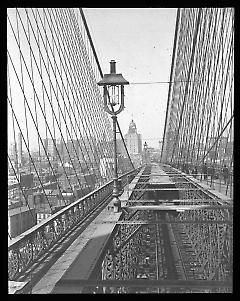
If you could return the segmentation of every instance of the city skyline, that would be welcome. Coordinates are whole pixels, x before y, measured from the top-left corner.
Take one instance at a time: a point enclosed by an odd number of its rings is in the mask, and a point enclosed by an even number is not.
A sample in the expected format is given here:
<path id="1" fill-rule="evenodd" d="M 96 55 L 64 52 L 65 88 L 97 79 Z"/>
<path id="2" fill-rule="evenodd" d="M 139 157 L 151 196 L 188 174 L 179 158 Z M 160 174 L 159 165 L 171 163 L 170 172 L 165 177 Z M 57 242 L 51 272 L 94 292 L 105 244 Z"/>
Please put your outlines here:
<path id="1" fill-rule="evenodd" d="M 67 145 L 70 141 L 74 142 L 78 141 L 81 142 L 81 140 L 88 141 L 88 143 L 93 139 L 97 142 L 101 142 L 102 140 L 96 138 L 98 137 L 93 137 L 81 136 L 83 137 L 72 139 L 73 138 L 64 139 L 64 140 Z M 8 149 L 10 154 L 14 154 L 15 149 L 16 149 L 18 153 L 19 137 L 20 136 L 22 136 L 20 132 L 18 134 L 18 140 L 15 145 L 15 141 L 9 141 L 8 144 Z M 64 143 L 62 138 L 61 137 L 57 137 L 53 139 L 49 138 L 42 138 L 44 145 L 44 146 L 47 150 L 46 144 L 45 146 L 46 140 L 55 141 L 56 145 L 58 145 L 61 143 L 65 144 Z M 29 145 L 30 147 L 30 151 L 43 153 L 44 149 L 41 143 L 40 144 L 40 151 L 38 145 Z M 28 152 L 26 147 L 23 142 L 22 140 L 21 143 L 21 152 L 23 153 Z M 146 138 L 143 142 L 141 138 L 141 143 L 143 148 L 143 143 L 147 140 L 148 142 L 148 146 L 151 147 L 151 139 L 147 139 Z M 158 142 L 154 148 L 159 148 L 159 143 L 162 140 L 158 140 Z M 123 138 L 127 135 L 129 130 L 126 131 L 128 132 L 124 133 L 123 134 Z M 131 119 L 128 126 L 130 125 L 133 119 Z M 118 137 L 117 140 L 121 140 L 121 137 Z M 125 143 L 127 139 L 124 138 Z M 111 139 L 108 141 L 112 141 Z M 142 135 L 141 133 L 138 134 Z"/>

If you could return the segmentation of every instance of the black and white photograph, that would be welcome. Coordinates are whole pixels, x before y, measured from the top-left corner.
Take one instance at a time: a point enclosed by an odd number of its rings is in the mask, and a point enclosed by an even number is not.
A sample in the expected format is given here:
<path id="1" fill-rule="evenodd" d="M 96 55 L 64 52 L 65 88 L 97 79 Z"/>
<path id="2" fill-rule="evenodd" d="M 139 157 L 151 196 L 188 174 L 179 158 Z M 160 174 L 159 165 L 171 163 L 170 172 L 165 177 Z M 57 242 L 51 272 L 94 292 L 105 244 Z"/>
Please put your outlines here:
<path id="1" fill-rule="evenodd" d="M 8 294 L 176 294 L 233 293 L 233 262 L 234 120 L 234 7 L 95 8 L 84 7 L 50 8 L 8 7 L 6 11 L 7 69 L 7 111 L 8 233 Z"/>

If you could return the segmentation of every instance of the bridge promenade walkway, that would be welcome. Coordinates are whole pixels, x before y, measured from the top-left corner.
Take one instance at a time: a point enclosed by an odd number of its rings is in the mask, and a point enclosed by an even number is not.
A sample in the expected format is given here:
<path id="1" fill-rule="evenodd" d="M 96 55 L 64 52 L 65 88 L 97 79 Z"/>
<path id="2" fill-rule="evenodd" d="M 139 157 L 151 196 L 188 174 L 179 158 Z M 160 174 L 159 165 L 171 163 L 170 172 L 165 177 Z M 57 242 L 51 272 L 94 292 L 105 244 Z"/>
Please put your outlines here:
<path id="1" fill-rule="evenodd" d="M 154 204 L 154 200 L 147 199 L 144 194 L 155 189 L 160 196 L 161 192 L 176 190 L 178 189 L 171 187 L 175 185 L 173 179 L 177 177 L 182 178 L 192 185 L 196 185 L 195 190 L 204 191 L 207 195 L 213 199 L 219 199 L 219 205 L 229 205 L 229 197 L 222 194 L 213 189 L 204 183 L 199 183 L 199 181 L 191 175 L 188 175 L 175 169 L 170 172 L 166 172 L 163 167 L 153 163 L 148 171 L 145 165 L 125 186 L 120 198 L 122 207 L 122 211 L 118 213 L 113 212 L 113 208 L 109 200 L 99 214 L 92 220 L 87 225 L 83 230 L 79 230 L 79 235 L 61 255 L 50 268 L 39 276 L 39 281 L 35 283 L 31 289 L 31 294 L 38 294 L 81 293 L 83 288 L 75 285 L 70 282 L 93 279 L 96 269 L 102 261 L 103 254 L 112 242 L 112 233 L 122 224 L 134 224 L 130 227 L 139 227 L 134 230 L 127 240 L 131 240 L 140 228 L 140 223 L 151 223 L 150 221 L 138 219 L 130 221 L 121 219 L 128 213 L 132 214 L 132 210 L 137 211 L 145 211 L 148 215 L 153 210 L 161 211 L 166 209 L 177 210 L 173 208 L 182 204 L 174 204 L 175 201 L 181 202 L 181 200 L 175 200 L 169 202 L 169 204 L 165 204 L 165 200 L 158 200 L 158 204 Z M 12 292 L 22 289 L 25 283 L 18 283 L 12 282 Z M 123 247 L 127 242 L 123 242 L 118 249 Z M 158 240 L 159 250 L 163 247 Z M 178 254 L 175 247 L 174 255 Z M 142 205 L 136 205 L 139 201 Z M 69 285 L 61 285 L 68 282 Z M 158 213 L 155 211 L 154 216 Z"/>
<path id="2" fill-rule="evenodd" d="M 53 292 L 55 284 L 63 277 L 66 278 L 73 278 L 88 279 L 97 261 L 99 256 L 114 228 L 114 224 L 109 223 L 107 224 L 103 224 L 103 220 L 117 221 L 119 220 L 121 213 L 114 213 L 106 206 L 101 213 L 96 218 L 79 236 L 64 253 L 49 270 L 33 288 L 32 293 L 35 294 L 48 294 Z"/>
<path id="3" fill-rule="evenodd" d="M 115 227 L 115 223 L 118 222 L 123 212 L 114 213 L 111 207 L 111 202 L 101 212 L 87 227 L 69 247 L 41 279 L 32 289 L 32 293 L 36 294 L 62 293 L 61 288 L 55 287 L 56 283 L 61 279 L 80 279 L 87 280 L 93 271 L 96 264 L 97 264 L 99 257 Z M 120 197 L 121 200 L 125 199 L 129 193 L 129 188 L 133 190 L 143 170 L 141 170 L 130 184 L 125 188 L 123 193 Z M 68 293 L 68 290 L 66 286 L 63 293 Z M 70 288 L 69 288 L 72 294 L 74 291 Z M 75 292 L 76 293 L 80 293 L 80 289 Z"/>

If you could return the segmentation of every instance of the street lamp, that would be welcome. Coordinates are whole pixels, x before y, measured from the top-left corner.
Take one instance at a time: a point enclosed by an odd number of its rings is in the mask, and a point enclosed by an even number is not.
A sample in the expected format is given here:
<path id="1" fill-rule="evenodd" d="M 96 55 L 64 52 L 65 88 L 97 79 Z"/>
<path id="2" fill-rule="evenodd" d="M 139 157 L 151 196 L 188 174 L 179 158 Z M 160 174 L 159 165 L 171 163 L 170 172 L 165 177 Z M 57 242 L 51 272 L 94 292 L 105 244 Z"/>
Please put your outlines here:
<path id="1" fill-rule="evenodd" d="M 145 164 L 147 164 L 147 144 L 145 140 L 144 146 L 144 150 L 145 160 Z"/>
<path id="2" fill-rule="evenodd" d="M 121 74 L 116 74 L 116 62 L 113 60 L 111 60 L 110 65 L 110 74 L 104 74 L 103 78 L 98 83 L 99 86 L 103 86 L 104 110 L 111 115 L 111 117 L 113 120 L 113 129 L 114 151 L 114 166 L 113 189 L 113 198 L 114 212 L 119 212 L 121 208 L 121 203 L 118 197 L 119 196 L 118 185 L 117 161 L 116 133 L 116 127 L 117 117 L 116 115 L 123 111 L 124 107 L 124 86 L 130 83 L 125 80 Z"/>

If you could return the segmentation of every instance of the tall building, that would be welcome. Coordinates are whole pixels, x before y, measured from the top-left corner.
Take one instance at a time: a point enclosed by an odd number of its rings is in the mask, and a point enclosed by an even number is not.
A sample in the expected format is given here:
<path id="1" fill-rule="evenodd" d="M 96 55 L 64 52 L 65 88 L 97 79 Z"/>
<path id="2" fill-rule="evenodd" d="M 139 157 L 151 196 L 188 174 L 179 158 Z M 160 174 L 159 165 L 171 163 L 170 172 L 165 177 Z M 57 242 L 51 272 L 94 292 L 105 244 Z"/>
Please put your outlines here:
<path id="1" fill-rule="evenodd" d="M 56 151 L 56 139 L 48 139 L 48 154 L 52 157 L 56 157 L 57 152 Z"/>
<path id="2" fill-rule="evenodd" d="M 23 207 L 21 207 L 8 210 L 8 231 L 10 235 L 11 239 L 19 235 L 32 227 L 37 224 L 37 219 L 35 209 L 31 208 L 30 209 L 26 206 Z"/>
<path id="3" fill-rule="evenodd" d="M 17 145 L 17 144 L 13 142 L 11 143 L 10 143 L 8 147 L 8 151 L 9 157 L 15 160 L 16 159 Z"/>
<path id="4" fill-rule="evenodd" d="M 141 134 L 138 134 L 137 132 L 137 128 L 135 122 L 132 120 L 130 123 L 128 132 L 125 136 L 125 140 L 128 151 L 132 161 L 135 167 L 137 167 L 141 165 L 142 157 L 142 141 Z"/>
<path id="5" fill-rule="evenodd" d="M 159 143 L 159 152 L 161 158 L 162 152 L 163 140 L 160 140 Z"/>
<path id="6" fill-rule="evenodd" d="M 163 140 L 161 140 L 158 142 L 160 151 L 162 150 Z"/>
<path id="7" fill-rule="evenodd" d="M 138 134 L 135 122 L 132 120 L 130 123 L 128 132 L 125 136 L 125 140 L 128 151 L 130 155 L 142 154 L 142 141 L 141 134 Z"/>
<path id="8" fill-rule="evenodd" d="M 18 163 L 20 167 L 22 164 L 22 134 L 20 133 L 18 133 L 18 143 L 17 147 L 18 159 Z"/>
<path id="9" fill-rule="evenodd" d="M 46 155 L 45 151 L 46 149 L 46 151 L 48 155 L 48 156 L 55 157 L 57 153 L 56 150 L 56 145 L 55 147 L 56 142 L 56 139 L 46 138 L 44 139 L 43 140 L 44 148 L 41 143 L 40 146 L 40 150 L 41 156 L 46 156 Z M 44 149 L 45 147 L 45 150 Z"/>
<path id="10" fill-rule="evenodd" d="M 64 146 L 63 142 L 61 138 L 58 138 L 56 141 L 57 149 L 58 153 L 61 158 L 63 158 Z"/>

